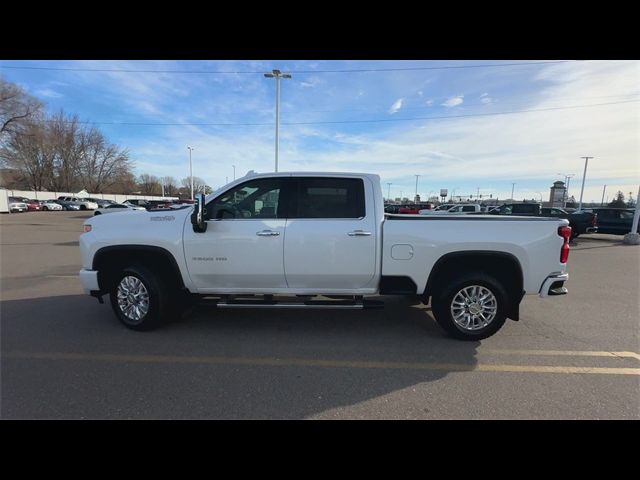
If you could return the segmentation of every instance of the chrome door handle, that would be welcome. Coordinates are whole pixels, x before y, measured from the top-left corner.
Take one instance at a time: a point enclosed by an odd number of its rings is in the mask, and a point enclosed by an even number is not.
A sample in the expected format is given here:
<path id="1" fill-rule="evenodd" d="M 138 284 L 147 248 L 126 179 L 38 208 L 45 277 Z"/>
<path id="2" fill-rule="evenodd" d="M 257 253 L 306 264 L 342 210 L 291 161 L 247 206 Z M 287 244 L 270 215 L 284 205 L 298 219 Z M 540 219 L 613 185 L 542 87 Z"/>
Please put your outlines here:
<path id="1" fill-rule="evenodd" d="M 259 236 L 279 236 L 281 232 L 269 230 L 262 230 L 264 231 L 260 231 L 256 232 L 256 235 Z"/>
<path id="2" fill-rule="evenodd" d="M 371 232 L 360 230 L 356 230 L 346 233 L 350 236 L 371 236 L 372 234 Z"/>

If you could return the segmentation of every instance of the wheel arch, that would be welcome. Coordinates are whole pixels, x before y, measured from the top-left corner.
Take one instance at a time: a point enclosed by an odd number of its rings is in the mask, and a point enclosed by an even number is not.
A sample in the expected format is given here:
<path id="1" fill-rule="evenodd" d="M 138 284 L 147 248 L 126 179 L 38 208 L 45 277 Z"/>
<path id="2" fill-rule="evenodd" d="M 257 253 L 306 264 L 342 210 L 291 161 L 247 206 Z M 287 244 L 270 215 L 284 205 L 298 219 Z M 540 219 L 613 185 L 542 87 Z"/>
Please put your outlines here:
<path id="1" fill-rule="evenodd" d="M 98 271 L 98 284 L 101 291 L 108 291 L 115 277 L 121 269 L 134 264 L 141 264 L 153 271 L 168 278 L 178 289 L 184 289 L 185 286 L 181 271 L 175 258 L 169 251 L 161 247 L 144 245 L 124 244 L 103 247 L 96 251 L 92 263 L 92 269 Z"/>
<path id="2" fill-rule="evenodd" d="M 494 277 L 502 283 L 508 294 L 509 302 L 507 313 L 508 318 L 519 320 L 519 305 L 525 293 L 523 288 L 524 282 L 522 267 L 518 259 L 512 253 L 480 250 L 475 251 L 451 252 L 444 255 L 437 260 L 431 270 L 423 295 L 425 302 L 437 291 L 439 285 L 458 274 L 471 271 L 481 271 Z"/>

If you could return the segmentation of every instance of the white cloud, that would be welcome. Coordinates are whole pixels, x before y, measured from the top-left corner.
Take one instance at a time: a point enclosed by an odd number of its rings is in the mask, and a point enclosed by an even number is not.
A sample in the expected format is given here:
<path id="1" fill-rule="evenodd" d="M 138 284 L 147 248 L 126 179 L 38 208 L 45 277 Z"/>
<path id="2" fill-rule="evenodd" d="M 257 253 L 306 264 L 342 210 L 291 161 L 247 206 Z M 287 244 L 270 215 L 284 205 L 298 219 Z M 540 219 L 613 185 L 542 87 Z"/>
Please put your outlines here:
<path id="1" fill-rule="evenodd" d="M 464 95 L 458 95 L 453 97 L 452 97 L 447 100 L 443 103 L 440 105 L 447 107 L 453 107 L 462 104 Z"/>
<path id="2" fill-rule="evenodd" d="M 429 107 L 431 107 L 433 105 L 434 101 L 431 99 L 429 99 L 429 100 L 425 102 L 425 105 Z"/>
<path id="3" fill-rule="evenodd" d="M 388 112 L 390 114 L 394 114 L 396 113 L 402 108 L 404 99 L 400 98 L 393 103 Z"/>
<path id="4" fill-rule="evenodd" d="M 34 93 L 36 96 L 50 98 L 59 98 L 63 96 L 62 94 L 51 89 L 47 88 L 41 88 L 43 89 L 36 90 Z"/>
<path id="5" fill-rule="evenodd" d="M 307 78 L 307 81 L 304 81 L 299 84 L 304 88 L 313 88 L 324 83 L 319 77 L 314 76 Z"/>

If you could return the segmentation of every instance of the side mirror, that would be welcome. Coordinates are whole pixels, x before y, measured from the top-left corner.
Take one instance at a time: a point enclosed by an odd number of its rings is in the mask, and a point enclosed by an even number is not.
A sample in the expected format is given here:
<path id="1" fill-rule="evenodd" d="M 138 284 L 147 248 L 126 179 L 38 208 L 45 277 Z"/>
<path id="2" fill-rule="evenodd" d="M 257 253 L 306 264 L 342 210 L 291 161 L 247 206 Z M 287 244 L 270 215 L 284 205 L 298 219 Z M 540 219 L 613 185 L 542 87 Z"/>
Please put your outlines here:
<path id="1" fill-rule="evenodd" d="M 191 221 L 193 228 L 194 232 L 198 233 L 202 233 L 206 231 L 207 227 L 206 217 L 205 200 L 205 195 L 201 193 L 197 195 L 195 204 L 193 212 L 191 216 Z"/>

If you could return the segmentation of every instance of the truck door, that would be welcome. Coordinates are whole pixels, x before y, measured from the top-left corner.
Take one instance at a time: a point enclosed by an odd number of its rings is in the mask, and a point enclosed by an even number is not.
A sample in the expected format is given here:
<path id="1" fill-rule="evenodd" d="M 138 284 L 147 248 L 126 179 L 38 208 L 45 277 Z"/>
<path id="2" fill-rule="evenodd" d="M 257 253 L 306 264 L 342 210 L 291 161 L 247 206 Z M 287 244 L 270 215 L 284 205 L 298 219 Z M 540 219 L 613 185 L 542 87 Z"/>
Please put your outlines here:
<path id="1" fill-rule="evenodd" d="M 191 278 L 201 293 L 223 293 L 232 291 L 260 293 L 262 289 L 286 288 L 283 260 L 284 229 L 286 221 L 282 202 L 285 177 L 249 179 L 207 203 L 207 230 L 203 233 L 195 233 L 189 224 L 185 225 L 184 238 L 185 256 Z"/>
<path id="2" fill-rule="evenodd" d="M 374 206 L 373 187 L 368 179 L 337 177 L 297 177 L 293 179 L 296 183 L 287 221 L 284 249 L 285 277 L 289 288 L 297 288 L 329 293 L 342 290 L 353 290 L 366 287 L 375 274 L 377 233 Z"/>

